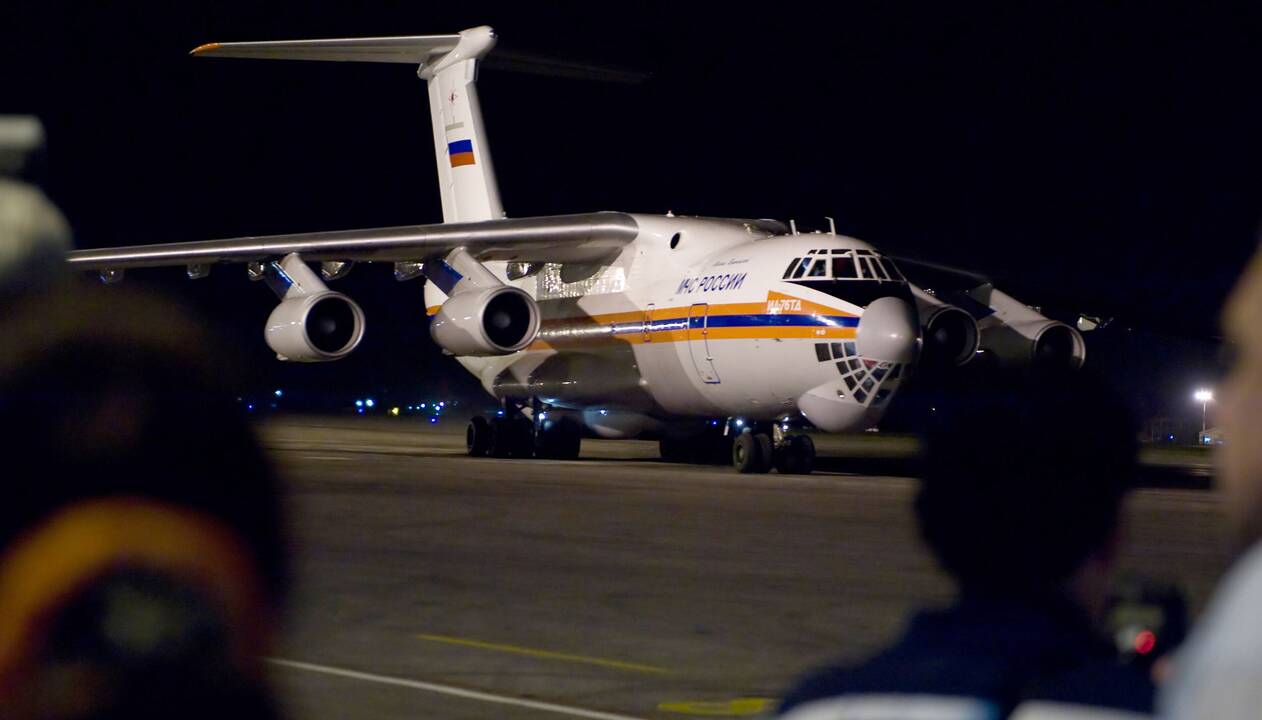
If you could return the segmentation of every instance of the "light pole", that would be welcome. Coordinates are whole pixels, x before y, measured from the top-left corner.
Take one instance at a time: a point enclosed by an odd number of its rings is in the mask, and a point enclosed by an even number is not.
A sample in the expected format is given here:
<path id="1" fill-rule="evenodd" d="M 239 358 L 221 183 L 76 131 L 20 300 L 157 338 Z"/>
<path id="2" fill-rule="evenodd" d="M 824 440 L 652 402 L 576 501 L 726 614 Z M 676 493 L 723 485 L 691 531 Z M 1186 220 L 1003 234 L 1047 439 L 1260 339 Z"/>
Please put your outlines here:
<path id="1" fill-rule="evenodd" d="M 1200 442 L 1204 444 L 1204 437 L 1206 430 L 1207 403 L 1213 400 L 1213 394 L 1211 390 L 1207 389 L 1199 389 L 1194 393 L 1194 398 L 1202 403 L 1202 425 Z"/>

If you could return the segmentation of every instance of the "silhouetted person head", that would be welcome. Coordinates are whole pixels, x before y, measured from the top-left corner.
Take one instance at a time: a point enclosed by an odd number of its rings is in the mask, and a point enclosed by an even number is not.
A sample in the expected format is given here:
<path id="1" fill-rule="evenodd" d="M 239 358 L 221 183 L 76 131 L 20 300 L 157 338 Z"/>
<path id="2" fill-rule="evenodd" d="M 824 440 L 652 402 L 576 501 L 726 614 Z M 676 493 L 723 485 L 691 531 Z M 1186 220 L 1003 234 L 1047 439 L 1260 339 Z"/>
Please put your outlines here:
<path id="1" fill-rule="evenodd" d="M 1253 258 L 1228 301 L 1223 317 L 1227 339 L 1235 346 L 1236 358 L 1226 382 L 1216 395 L 1220 406 L 1220 425 L 1225 432 L 1225 444 L 1218 450 L 1221 470 L 1219 483 L 1229 499 L 1225 504 L 1241 546 L 1248 546 L 1262 539 L 1262 249 Z"/>
<path id="2" fill-rule="evenodd" d="M 1110 389 L 1090 373 L 991 374 L 958 386 L 948 402 L 939 406 L 926 434 L 924 477 L 915 505 L 922 537 L 963 590 L 1017 595 L 1071 592 L 1076 583 L 1089 582 L 1113 563 L 1121 499 L 1134 480 L 1136 456 L 1135 428 L 1130 413 Z"/>
<path id="3" fill-rule="evenodd" d="M 287 573 L 278 482 L 226 386 L 236 373 L 220 360 L 226 352 L 197 319 L 155 299 L 132 295 L 123 289 L 74 287 L 61 293 L 29 297 L 4 307 L 0 326 L 0 452 L 6 459 L 6 498 L 0 505 L 0 694 L 11 716 L 58 718 L 267 716 L 270 711 L 258 664 L 285 596 Z"/>

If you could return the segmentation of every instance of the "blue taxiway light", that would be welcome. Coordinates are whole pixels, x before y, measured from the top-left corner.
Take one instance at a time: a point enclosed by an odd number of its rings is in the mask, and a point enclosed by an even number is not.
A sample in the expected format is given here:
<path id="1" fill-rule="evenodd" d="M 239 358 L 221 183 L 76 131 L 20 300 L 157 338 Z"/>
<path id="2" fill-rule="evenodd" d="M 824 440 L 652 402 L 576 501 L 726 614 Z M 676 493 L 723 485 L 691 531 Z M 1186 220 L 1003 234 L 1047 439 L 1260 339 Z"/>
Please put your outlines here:
<path id="1" fill-rule="evenodd" d="M 283 397 L 283 392 L 281 389 L 277 389 L 273 392 L 274 396 L 278 398 Z"/>

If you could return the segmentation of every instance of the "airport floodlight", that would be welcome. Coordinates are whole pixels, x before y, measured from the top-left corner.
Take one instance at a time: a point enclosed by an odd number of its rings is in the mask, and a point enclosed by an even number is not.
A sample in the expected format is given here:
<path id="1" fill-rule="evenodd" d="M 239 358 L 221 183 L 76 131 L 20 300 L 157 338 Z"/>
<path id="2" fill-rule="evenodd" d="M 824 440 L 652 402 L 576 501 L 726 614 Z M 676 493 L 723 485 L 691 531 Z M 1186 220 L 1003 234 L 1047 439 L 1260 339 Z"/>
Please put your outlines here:
<path id="1" fill-rule="evenodd" d="M 1200 388 L 1194 394 L 1194 398 L 1202 404 L 1202 417 L 1201 440 L 1203 443 L 1207 427 L 1206 418 L 1207 420 L 1207 403 L 1213 401 L 1213 394 L 1211 390 L 1204 388 Z"/>

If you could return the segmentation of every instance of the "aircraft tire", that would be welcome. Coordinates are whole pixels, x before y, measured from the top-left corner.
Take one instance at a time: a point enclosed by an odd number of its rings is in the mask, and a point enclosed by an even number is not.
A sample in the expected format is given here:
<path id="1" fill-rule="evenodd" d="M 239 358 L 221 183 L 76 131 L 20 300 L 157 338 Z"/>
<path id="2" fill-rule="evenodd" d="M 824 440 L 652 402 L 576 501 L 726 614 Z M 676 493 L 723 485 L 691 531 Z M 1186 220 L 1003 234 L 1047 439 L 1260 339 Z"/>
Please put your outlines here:
<path id="1" fill-rule="evenodd" d="M 466 433 L 466 444 L 468 455 L 474 457 L 485 457 L 488 453 L 491 437 L 491 429 L 490 424 L 483 416 L 475 416 L 469 423 Z"/>
<path id="2" fill-rule="evenodd" d="M 514 418 L 496 417 L 490 421 L 490 436 L 488 446 L 487 455 L 496 458 L 529 457 L 533 454 L 533 435 L 529 421 Z"/>
<path id="3" fill-rule="evenodd" d="M 733 443 L 732 452 L 732 463 L 738 472 L 744 474 L 760 472 L 759 468 L 763 465 L 761 444 L 752 433 L 745 432 L 738 436 Z"/>
<path id="4" fill-rule="evenodd" d="M 562 419 L 549 429 L 536 431 L 534 438 L 534 453 L 537 458 L 558 459 L 575 459 L 579 456 L 581 448 L 581 435 L 580 428 L 572 421 Z"/>
<path id="5" fill-rule="evenodd" d="M 784 449 L 785 467 L 779 469 L 782 474 L 812 474 L 816 453 L 813 441 L 808 435 L 793 435 L 788 438 L 787 445 Z"/>
<path id="6" fill-rule="evenodd" d="M 755 441 L 759 448 L 757 465 L 753 472 L 760 473 L 767 473 L 772 469 L 773 463 L 773 442 L 769 435 L 762 433 L 754 434 Z"/>

